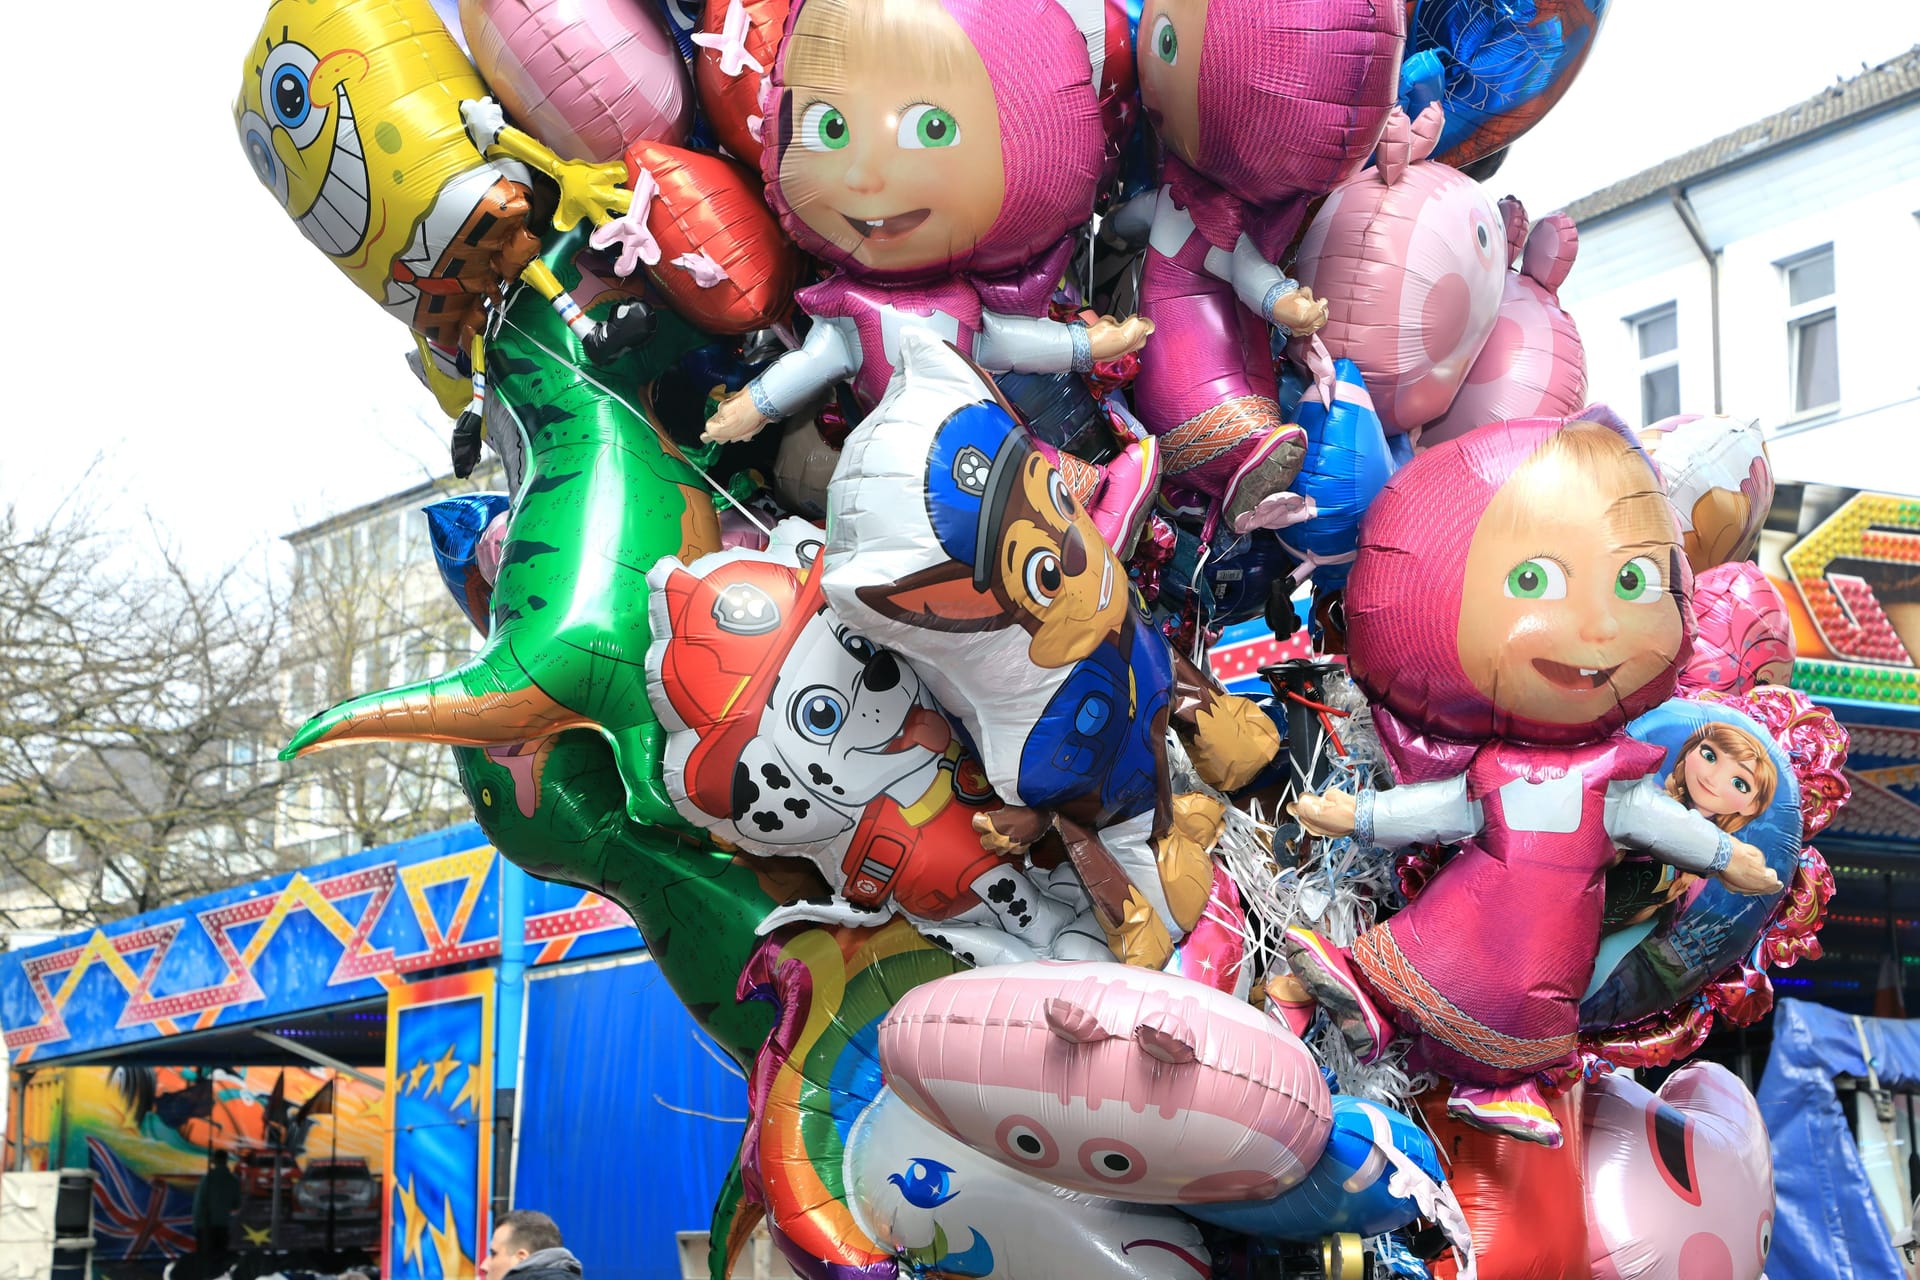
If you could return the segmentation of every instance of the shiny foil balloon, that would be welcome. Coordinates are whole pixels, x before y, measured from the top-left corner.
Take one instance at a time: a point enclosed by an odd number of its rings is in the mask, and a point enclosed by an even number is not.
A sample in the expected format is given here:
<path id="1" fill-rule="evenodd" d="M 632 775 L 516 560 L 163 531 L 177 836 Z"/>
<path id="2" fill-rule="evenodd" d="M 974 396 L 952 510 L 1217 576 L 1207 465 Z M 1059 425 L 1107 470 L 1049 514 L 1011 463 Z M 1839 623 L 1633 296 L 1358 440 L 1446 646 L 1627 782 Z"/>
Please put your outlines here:
<path id="1" fill-rule="evenodd" d="M 1791 678 L 1795 651 L 1791 619 L 1780 593 L 1757 565 L 1745 560 L 1704 569 L 1695 580 L 1694 608 L 1698 630 L 1694 652 L 1679 680 L 1682 693 L 1748 694 L 1756 685 L 1786 685 Z"/>
<path id="2" fill-rule="evenodd" d="M 914 328 L 900 342 L 900 368 L 883 400 L 848 438 L 829 495 L 826 597 L 836 613 L 866 638 L 907 658 L 941 705 L 961 722 L 995 791 L 1029 823 L 1028 840 L 1056 822 L 1119 955 L 1159 968 L 1204 905 L 1208 881 L 1202 856 L 1196 895 L 1182 904 L 1170 891 L 1185 876 L 1161 865 L 1153 843 L 1171 823 L 1164 738 L 1174 686 L 1173 657 L 1133 604 L 1124 570 L 1054 466 L 984 380 L 953 348 Z"/>
<path id="3" fill-rule="evenodd" d="M 472 146 L 458 104 L 487 90 L 428 0 L 275 0 L 245 61 L 233 113 L 239 137 L 255 173 L 308 240 L 381 307 L 415 332 L 426 382 L 450 416 L 467 406 L 472 386 L 454 367 L 485 317 L 485 306 L 537 255 L 539 244 L 526 228 L 529 175 L 519 164 L 489 162 Z"/>
<path id="4" fill-rule="evenodd" d="M 442 579 L 464 614 L 484 637 L 489 628 L 492 581 L 483 573 L 481 543 L 495 519 L 507 511 L 511 502 L 504 494 L 463 494 L 437 501 L 424 508 L 433 554 Z"/>
<path id="5" fill-rule="evenodd" d="M 764 146 L 771 140 L 765 132 L 762 86 L 767 75 L 773 70 L 790 8 L 790 0 L 703 0 L 698 30 L 690 37 L 697 49 L 692 66 L 703 114 L 727 152 L 750 166 L 758 166 Z"/>
<path id="6" fill-rule="evenodd" d="M 1715 878 L 1698 878 L 1649 860 L 1629 858 L 1607 873 L 1606 934 L 1579 1014 L 1583 1029 L 1622 1026 L 1677 1006 L 1753 948 L 1785 891 L 1769 895 L 1739 895 Z M 1636 719 L 1627 729 L 1636 740 L 1659 746 L 1666 754 L 1655 770 L 1669 796 L 1761 851 L 1784 887 L 1795 877 L 1801 845 L 1800 787 L 1792 762 L 1770 729 L 1730 704 L 1677 698 Z"/>
<path id="7" fill-rule="evenodd" d="M 687 138 L 694 106 L 686 69 L 661 13 L 647 0 L 460 0 L 461 23 L 474 59 L 491 90 L 518 124 L 567 159 L 600 162 L 618 159 L 630 144 L 644 139 L 677 144 Z"/>
<path id="8" fill-rule="evenodd" d="M 728 843 L 762 856 L 801 855 L 813 860 L 844 905 L 797 904 L 779 920 L 899 911 L 940 942 L 983 962 L 1066 956 L 1104 955 L 1104 940 L 1077 891 L 1068 902 L 1045 892 L 1042 875 L 1029 876 L 1023 855 L 983 849 L 973 819 L 1002 808 L 976 762 L 910 665 L 858 634 L 825 605 L 820 585 L 822 533 L 794 518 L 775 526 L 766 551 L 729 550 L 684 565 L 668 556 L 649 575 L 654 642 L 647 656 L 650 695 L 668 735 L 663 782 L 684 817 Z"/>
<path id="9" fill-rule="evenodd" d="M 1696 571 L 1749 557 L 1755 549 L 1774 495 L 1774 482 L 1759 423 L 1728 418 L 1681 415 L 1650 424 L 1639 433 L 1643 443 L 1656 462 L 1680 519 L 1685 551 Z"/>
<path id="10" fill-rule="evenodd" d="M 1342 1094 L 1332 1096 L 1332 1126 L 1325 1150 L 1303 1183 L 1268 1200 L 1182 1205 L 1185 1211 L 1200 1220 L 1254 1237 L 1312 1243 L 1341 1231 L 1373 1236 L 1404 1227 L 1423 1214 L 1413 1188 L 1436 1189 L 1446 1175 L 1433 1142 L 1417 1121 L 1384 1105 Z"/>
<path id="11" fill-rule="evenodd" d="M 646 940 L 651 961 L 700 1025 L 743 1068 L 751 1066 L 773 1022 L 765 1005 L 735 1003 L 734 994 L 739 975 L 759 942 L 755 929 L 781 902 L 826 892 L 816 873 L 805 862 L 749 860 L 656 826 L 632 822 L 626 814 L 626 791 L 610 750 L 599 734 L 577 731 L 526 742 L 454 749 L 461 784 L 486 837 L 507 858 L 529 873 L 603 894 L 627 911 Z"/>
<path id="12" fill-rule="evenodd" d="M 1736 1076 L 1718 1064 L 1700 1061 L 1679 1069 L 1654 1094 L 1620 1073 L 1601 1076 L 1584 1086 L 1581 1108 L 1590 1249 L 1595 1280 L 1760 1280 L 1771 1244 L 1774 1203 L 1771 1155 L 1767 1133 L 1754 1098 Z"/>
<path id="13" fill-rule="evenodd" d="M 741 974 L 740 993 L 745 1004 L 772 1003 L 779 1027 L 761 1052 L 749 1088 L 750 1120 L 741 1158 L 751 1198 L 765 1211 L 773 1237 L 800 1274 L 852 1279 L 937 1274 L 989 1278 L 1099 1275 L 1128 1280 L 1207 1280 L 1210 1258 L 1195 1225 L 1171 1211 L 1075 1193 L 1003 1166 L 971 1150 L 915 1113 L 882 1081 L 877 1041 L 884 1016 L 916 987 L 956 971 L 955 961 L 899 922 L 885 927 L 789 930 L 765 942 Z"/>
<path id="14" fill-rule="evenodd" d="M 1317 593 L 1331 593 L 1343 589 L 1355 557 L 1365 510 L 1395 470 L 1380 421 L 1360 370 L 1350 359 L 1335 361 L 1332 406 L 1325 405 L 1310 388 L 1298 407 L 1297 422 L 1308 432 L 1309 446 L 1293 489 L 1314 504 L 1311 519 L 1278 532 L 1281 542 L 1301 563 L 1301 575 L 1310 575 Z"/>
<path id="15" fill-rule="evenodd" d="M 1301 1183 L 1322 1155 L 1331 1125 L 1330 1097 L 1317 1065 L 1301 1042 L 1278 1021 L 1229 996 L 1184 978 L 1125 965 L 1005 965 L 961 974 L 916 988 L 897 1002 L 880 1027 L 880 1054 L 887 1082 L 922 1116 L 974 1149 L 1011 1168 L 1073 1190 L 1145 1203 L 1176 1204 L 1266 1199 Z"/>
<path id="16" fill-rule="evenodd" d="M 1412 114 L 1432 102 L 1441 103 L 1448 117 L 1435 158 L 1460 168 L 1501 151 L 1535 125 L 1563 96 L 1588 57 L 1611 0 L 1408 0 L 1408 39 L 1401 81 L 1401 103 Z"/>
<path id="17" fill-rule="evenodd" d="M 1573 415 L 1586 403 L 1587 384 L 1584 348 L 1572 316 L 1559 304 L 1557 291 L 1573 265 L 1579 239 L 1572 220 L 1560 212 L 1547 216 L 1528 232 L 1525 211 L 1512 196 L 1500 201 L 1516 271 L 1507 272 L 1495 326 L 1445 415 L 1421 430 L 1420 443 L 1431 445 L 1486 424 L 1512 418 Z"/>
<path id="18" fill-rule="evenodd" d="M 1329 322 L 1319 335 L 1329 352 L 1358 365 L 1387 434 L 1410 432 L 1445 415 L 1496 325 L 1503 292 L 1509 251 L 1503 216 L 1476 181 L 1430 158 L 1442 121 L 1436 108 L 1411 121 L 1396 110 L 1387 127 L 1376 164 L 1337 187 L 1319 208 L 1301 243 L 1293 270 L 1318 295 L 1334 300 Z"/>
<path id="19" fill-rule="evenodd" d="M 788 317 L 804 268 L 803 256 L 783 235 L 761 195 L 760 181 L 749 171 L 721 157 L 650 141 L 632 143 L 625 155 L 634 196 L 632 210 L 620 222 L 635 229 L 633 243 L 616 267 L 628 275 L 637 263 L 644 264 L 648 278 L 682 317 L 711 333 L 740 334 L 770 326 Z M 599 233 L 595 244 L 612 244 L 610 233 Z"/>
<path id="20" fill-rule="evenodd" d="M 1567 1140 L 1561 1148 L 1551 1149 L 1483 1132 L 1447 1115 L 1445 1088 L 1423 1094 L 1419 1102 L 1448 1171 L 1448 1183 L 1461 1205 L 1471 1231 L 1480 1280 L 1592 1280 L 1588 1259 L 1579 1098 L 1582 1085 L 1565 1092 L 1548 1096 L 1546 1104 Z M 1456 1280 L 1454 1261 L 1443 1258 L 1432 1267 L 1437 1280 Z"/>
<path id="21" fill-rule="evenodd" d="M 307 722 L 294 736 L 282 756 L 358 741 L 413 740 L 482 746 L 523 742 L 574 727 L 597 727 L 612 744 L 635 819 L 685 827 L 660 781 L 661 729 L 647 696 L 645 658 L 650 639 L 646 571 L 665 554 L 688 560 L 718 548 L 720 530 L 703 480 L 636 404 L 606 389 L 645 382 L 681 352 L 662 339 L 586 376 L 580 343 L 554 309 L 531 287 L 521 286 L 508 298 L 502 325 L 489 347 L 490 390 L 519 423 L 527 444 L 525 482 L 514 507 L 492 602 L 493 624 L 487 644 L 467 664 L 425 681 L 347 701 Z M 588 290 L 575 260 L 586 236 L 580 229 L 557 238 L 543 259 L 590 314 L 605 314 L 621 295 Z"/>

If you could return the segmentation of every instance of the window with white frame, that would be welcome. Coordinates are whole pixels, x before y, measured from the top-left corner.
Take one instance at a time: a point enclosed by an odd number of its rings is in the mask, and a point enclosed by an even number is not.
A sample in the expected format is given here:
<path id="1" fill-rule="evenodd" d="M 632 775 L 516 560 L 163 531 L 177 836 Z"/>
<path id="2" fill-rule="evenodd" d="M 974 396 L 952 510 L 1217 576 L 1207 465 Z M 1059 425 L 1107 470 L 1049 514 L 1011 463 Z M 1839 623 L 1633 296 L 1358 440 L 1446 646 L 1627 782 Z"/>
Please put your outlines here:
<path id="1" fill-rule="evenodd" d="M 1670 303 L 1629 318 L 1636 347 L 1639 376 L 1641 419 L 1643 427 L 1680 413 L 1680 380 L 1677 305 Z"/>
<path id="2" fill-rule="evenodd" d="M 74 842 L 74 833 L 70 830 L 52 830 L 46 833 L 45 852 L 47 862 L 51 865 L 69 865 L 76 861 Z"/>
<path id="3" fill-rule="evenodd" d="M 1835 269 L 1832 245 L 1780 263 L 1787 292 L 1788 312 L 1788 358 L 1792 411 L 1796 416 L 1816 413 L 1837 405 L 1840 399 L 1838 368 Z"/>

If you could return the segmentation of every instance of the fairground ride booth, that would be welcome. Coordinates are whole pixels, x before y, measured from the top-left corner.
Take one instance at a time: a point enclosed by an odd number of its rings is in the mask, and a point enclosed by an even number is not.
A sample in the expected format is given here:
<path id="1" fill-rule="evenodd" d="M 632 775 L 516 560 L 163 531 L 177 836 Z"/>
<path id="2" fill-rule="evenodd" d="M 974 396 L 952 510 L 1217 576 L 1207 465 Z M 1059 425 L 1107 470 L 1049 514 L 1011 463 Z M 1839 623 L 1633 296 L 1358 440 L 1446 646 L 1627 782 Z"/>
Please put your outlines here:
<path id="1" fill-rule="evenodd" d="M 1760 549 L 1759 562 L 1786 602 L 1795 632 L 1794 685 L 1827 706 L 1849 731 L 1849 804 L 1816 843 L 1834 874 L 1836 891 L 1820 936 L 1824 955 L 1772 977 L 1779 1005 L 1766 1022 L 1718 1040 L 1725 1060 L 1747 1059 L 1750 1080 L 1763 1060 L 1757 1093 L 1774 1145 L 1777 1209 L 1768 1275 L 1777 1280 L 1891 1280 L 1916 1274 L 1913 1222 L 1920 1181 L 1920 1032 L 1907 1019 L 1909 987 L 1920 953 L 1920 497 L 1849 487 L 1885 478 L 1891 462 L 1885 436 L 1862 435 L 1855 448 L 1835 432 L 1810 432 L 1769 443 L 1776 475 L 1808 477 L 1808 482 L 1779 482 Z"/>
<path id="2" fill-rule="evenodd" d="M 229 1152 L 243 1198 L 231 1240 L 244 1272 L 377 1266 L 381 1276 L 443 1280 L 473 1276 L 495 1216 L 509 1207 L 549 1211 L 596 1280 L 665 1280 L 682 1275 L 675 1234 L 703 1231 L 740 1140 L 744 1090 L 738 1074 L 686 1015 L 622 910 L 591 892 L 538 881 L 501 859 L 472 824 L 309 868 L 0 956 L 0 1018 L 13 1069 L 7 1170 L 66 1169 L 91 1173 L 93 1272 L 106 1276 L 157 1275 L 165 1260 L 194 1252 L 192 1194 L 215 1149 Z"/>

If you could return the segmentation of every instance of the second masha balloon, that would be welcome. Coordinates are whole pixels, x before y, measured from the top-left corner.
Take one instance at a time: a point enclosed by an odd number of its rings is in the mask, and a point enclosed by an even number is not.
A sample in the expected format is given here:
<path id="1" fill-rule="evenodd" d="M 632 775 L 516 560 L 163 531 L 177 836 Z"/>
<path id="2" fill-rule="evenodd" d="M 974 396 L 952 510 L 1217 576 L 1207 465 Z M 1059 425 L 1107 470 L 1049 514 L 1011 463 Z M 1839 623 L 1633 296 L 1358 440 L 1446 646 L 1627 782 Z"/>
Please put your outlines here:
<path id="1" fill-rule="evenodd" d="M 1406 908 L 1343 949 L 1304 929 L 1289 932 L 1288 963 L 1364 1059 L 1377 1056 L 1395 1031 L 1413 1038 L 1415 1063 L 1454 1080 L 1449 1111 L 1469 1124 L 1556 1147 L 1562 1137 L 1540 1090 L 1577 1066 L 1578 1003 L 1590 980 L 1599 948 L 1606 872 L 1623 844 L 1695 873 L 1719 875 L 1736 893 L 1775 893 L 1780 884 L 1761 851 L 1675 801 L 1656 772 L 1667 753 L 1628 737 L 1626 721 L 1670 698 L 1692 639 L 1688 573 L 1673 511 L 1645 454 L 1626 427 L 1607 421 L 1539 419 L 1494 424 L 1425 451 L 1391 480 L 1371 508 L 1347 592 L 1350 670 L 1368 695 L 1403 784 L 1390 790 L 1302 797 L 1294 811 L 1312 832 L 1386 846 L 1466 841 Z"/>
<path id="2" fill-rule="evenodd" d="M 769 198 L 789 236 L 835 269 L 827 280 L 797 295 L 814 323 L 804 343 L 723 404 L 706 426 L 709 439 L 742 439 L 804 407 L 845 378 L 863 409 L 872 409 L 891 380 L 904 330 L 924 329 L 992 371 L 1079 372 L 1138 348 L 1152 328 L 1141 320 L 1062 323 L 1044 317 L 1072 230 L 1089 219 L 1106 146 L 1086 38 L 1056 0 L 807 0 L 794 6 L 769 96 L 769 145 L 762 157 Z M 1154 449 L 1136 449 L 1126 471 L 1138 481 L 1113 494 L 1123 525 L 1145 518 Z M 1080 496 L 1100 511 L 1091 468 L 1068 468 L 1085 482 Z"/>
<path id="3" fill-rule="evenodd" d="M 1285 335 L 1309 336 L 1325 323 L 1328 306 L 1279 269 L 1312 201 L 1355 173 L 1375 147 L 1394 101 L 1403 36 L 1403 6 L 1358 0 L 1149 0 L 1141 17 L 1137 58 L 1143 102 L 1166 152 L 1164 182 L 1156 203 L 1141 291 L 1142 310 L 1160 334 L 1146 353 L 1134 391 L 1140 417 L 1163 441 L 1168 485 L 1195 492 L 1236 531 L 1288 522 L 1300 505 L 1279 497 L 1300 468 L 1305 434 L 1282 421 L 1277 402 L 1268 326 L 1279 325 Z"/>

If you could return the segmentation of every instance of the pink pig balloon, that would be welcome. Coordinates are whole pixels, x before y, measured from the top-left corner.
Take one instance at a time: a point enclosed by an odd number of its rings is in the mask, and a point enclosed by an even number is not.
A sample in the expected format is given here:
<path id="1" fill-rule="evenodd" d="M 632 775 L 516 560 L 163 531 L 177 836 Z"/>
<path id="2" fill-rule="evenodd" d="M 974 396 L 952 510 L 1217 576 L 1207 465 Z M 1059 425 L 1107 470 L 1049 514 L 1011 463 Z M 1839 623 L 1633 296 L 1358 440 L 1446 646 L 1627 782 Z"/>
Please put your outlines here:
<path id="1" fill-rule="evenodd" d="M 1268 1198 L 1301 1183 L 1323 1152 L 1331 1124 L 1330 1093 L 1307 1047 L 1279 1022 L 1239 999 L 1178 975 L 1117 964 L 1028 962 L 962 972 L 917 986 L 900 997 L 879 1027 L 880 1057 L 886 1081 L 911 1107 L 942 1130 L 984 1155 L 1056 1185 L 1138 1203 L 1204 1203 Z"/>
<path id="2" fill-rule="evenodd" d="M 1336 188 L 1328 197 L 1302 240 L 1295 266 L 1296 277 L 1332 302 L 1329 322 L 1320 335 L 1330 353 L 1358 364 L 1387 434 L 1405 433 L 1445 415 L 1493 329 L 1501 302 L 1509 250 L 1502 215 L 1478 184 L 1454 169 L 1429 160 L 1443 121 L 1437 104 L 1411 122 L 1396 108 L 1390 117 L 1373 166 Z"/>
<path id="3" fill-rule="evenodd" d="M 1556 291 L 1572 268 L 1579 240 L 1573 221 L 1562 213 L 1550 214 L 1528 231 L 1525 210 L 1511 195 L 1500 201 L 1512 259 L 1519 269 L 1506 274 L 1498 319 L 1446 415 L 1423 428 L 1418 441 L 1424 445 L 1438 443 L 1486 424 L 1514 418 L 1571 416 L 1585 405 L 1587 384 L 1583 346 L 1574 319 L 1560 306 Z"/>
<path id="4" fill-rule="evenodd" d="M 629 145 L 642 139 L 677 144 L 685 140 L 692 123 L 692 96 L 687 69 L 651 0 L 459 0 L 461 26 L 477 67 L 508 113 L 527 130 L 566 158 L 599 162 L 619 160 Z"/>
<path id="5" fill-rule="evenodd" d="M 1619 1073 L 1589 1081 L 1583 1090 L 1584 1162 L 1588 1193 L 1588 1237 L 1593 1280 L 1760 1280 L 1771 1241 L 1774 1200 L 1769 1139 L 1753 1097 L 1735 1075 L 1716 1064 L 1698 1061 L 1680 1069 L 1654 1094 Z"/>

